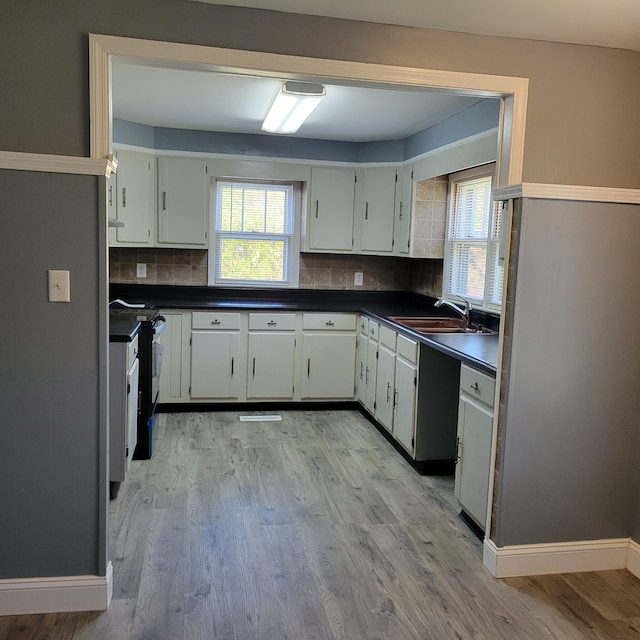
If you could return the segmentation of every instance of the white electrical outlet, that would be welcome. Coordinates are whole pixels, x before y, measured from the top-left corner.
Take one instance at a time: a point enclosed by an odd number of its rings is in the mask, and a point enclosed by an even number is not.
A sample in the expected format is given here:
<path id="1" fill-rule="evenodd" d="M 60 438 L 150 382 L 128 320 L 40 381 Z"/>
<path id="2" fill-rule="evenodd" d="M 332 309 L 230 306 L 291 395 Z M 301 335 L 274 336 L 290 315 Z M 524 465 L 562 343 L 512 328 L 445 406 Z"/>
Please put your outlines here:
<path id="1" fill-rule="evenodd" d="M 48 298 L 49 302 L 70 302 L 70 279 L 68 270 L 48 270 Z"/>
<path id="2" fill-rule="evenodd" d="M 136 268 L 136 276 L 139 278 L 145 278 L 147 277 L 146 270 L 146 263 L 137 263 Z"/>
<path id="3" fill-rule="evenodd" d="M 357 286 L 363 286 L 363 272 L 355 272 L 354 279 L 354 285 Z"/>

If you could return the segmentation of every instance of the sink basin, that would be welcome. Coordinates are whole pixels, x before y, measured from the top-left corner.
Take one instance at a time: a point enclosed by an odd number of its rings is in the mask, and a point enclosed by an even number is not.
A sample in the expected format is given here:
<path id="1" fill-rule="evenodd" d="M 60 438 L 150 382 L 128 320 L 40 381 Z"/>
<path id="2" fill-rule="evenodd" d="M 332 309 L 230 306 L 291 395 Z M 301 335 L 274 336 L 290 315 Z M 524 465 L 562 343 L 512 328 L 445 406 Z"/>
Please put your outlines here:
<path id="1" fill-rule="evenodd" d="M 437 316 L 397 316 L 389 318 L 399 324 L 419 333 L 427 334 L 436 333 L 460 333 L 484 335 L 496 334 L 496 332 L 485 327 L 472 325 L 466 327 L 465 322 L 462 318 L 456 318 Z"/>

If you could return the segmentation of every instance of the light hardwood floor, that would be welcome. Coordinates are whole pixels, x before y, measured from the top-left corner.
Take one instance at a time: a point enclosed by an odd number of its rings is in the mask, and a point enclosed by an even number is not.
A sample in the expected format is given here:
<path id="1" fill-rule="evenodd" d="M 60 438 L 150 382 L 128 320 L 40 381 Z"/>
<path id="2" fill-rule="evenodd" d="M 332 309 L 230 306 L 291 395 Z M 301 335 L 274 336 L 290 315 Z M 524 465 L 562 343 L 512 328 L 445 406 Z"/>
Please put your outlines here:
<path id="1" fill-rule="evenodd" d="M 136 462 L 111 507 L 111 556 L 114 567 L 114 599 L 107 613 L 78 613 L 0 618 L 0 640 L 439 640 L 640 639 L 640 581 L 624 571 L 494 580 L 481 564 L 481 544 L 456 514 L 452 478 L 420 477 L 359 412 L 345 411 L 283 411 L 281 422 L 240 422 L 236 412 L 166 414 L 159 416 L 153 460 Z"/>

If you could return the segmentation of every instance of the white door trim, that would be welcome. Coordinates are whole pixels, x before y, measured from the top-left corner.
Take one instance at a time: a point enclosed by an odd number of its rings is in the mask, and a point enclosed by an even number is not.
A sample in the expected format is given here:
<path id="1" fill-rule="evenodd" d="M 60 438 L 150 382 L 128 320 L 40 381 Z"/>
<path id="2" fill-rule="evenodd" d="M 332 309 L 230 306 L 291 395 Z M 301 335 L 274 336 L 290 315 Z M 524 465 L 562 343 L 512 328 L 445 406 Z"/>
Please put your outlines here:
<path id="1" fill-rule="evenodd" d="M 178 64 L 236 73 L 257 73 L 273 77 L 336 80 L 443 89 L 466 95 L 503 98 L 499 157 L 501 182 L 516 184 L 521 182 L 523 160 L 528 84 L 527 78 L 424 69 L 295 56 L 176 43 L 154 41 L 94 34 L 89 34 L 91 157 L 96 158 L 108 157 L 112 152 L 111 63 L 112 57 L 145 58 L 147 64 Z"/>
<path id="2" fill-rule="evenodd" d="M 507 200 L 518 198 L 559 200 L 629 204 L 640 204 L 640 189 L 573 185 L 534 183 L 521 183 L 493 189 L 494 200 Z"/>
<path id="3" fill-rule="evenodd" d="M 0 616 L 80 611 L 101 611 L 107 609 L 111 600 L 113 589 L 113 571 L 111 562 L 108 562 L 106 576 L 74 576 L 0 580 Z"/>
<path id="4" fill-rule="evenodd" d="M 496 547 L 493 541 L 485 539 L 483 547 L 483 565 L 497 578 L 564 573 L 628 569 L 640 578 L 640 546 L 628 538 L 585 541 L 522 545 Z"/>

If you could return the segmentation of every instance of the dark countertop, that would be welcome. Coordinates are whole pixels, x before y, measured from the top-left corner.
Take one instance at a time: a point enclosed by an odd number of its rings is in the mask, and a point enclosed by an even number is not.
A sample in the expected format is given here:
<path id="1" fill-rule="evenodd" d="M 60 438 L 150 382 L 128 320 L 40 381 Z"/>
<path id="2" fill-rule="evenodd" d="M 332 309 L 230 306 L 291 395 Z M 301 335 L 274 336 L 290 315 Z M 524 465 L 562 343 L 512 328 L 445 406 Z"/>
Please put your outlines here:
<path id="1" fill-rule="evenodd" d="M 385 324 L 408 335 L 417 340 L 491 375 L 496 375 L 499 339 L 498 334 L 485 335 L 465 334 L 436 334 L 424 335 L 410 330 L 392 321 L 391 316 L 409 316 L 413 315 L 448 316 L 446 309 L 434 308 L 435 298 L 410 292 L 381 292 L 341 290 L 261 289 L 223 289 L 210 287 L 111 284 L 110 289 L 110 299 L 120 298 L 130 302 L 139 302 L 162 309 L 198 309 L 322 311 L 351 312 L 364 313 Z M 488 314 L 473 312 L 473 321 L 497 329 L 497 318 Z"/>
<path id="2" fill-rule="evenodd" d="M 122 320 L 110 318 L 109 328 L 110 338 L 110 342 L 131 342 L 139 332 L 141 324 L 139 321 L 131 320 Z"/>

